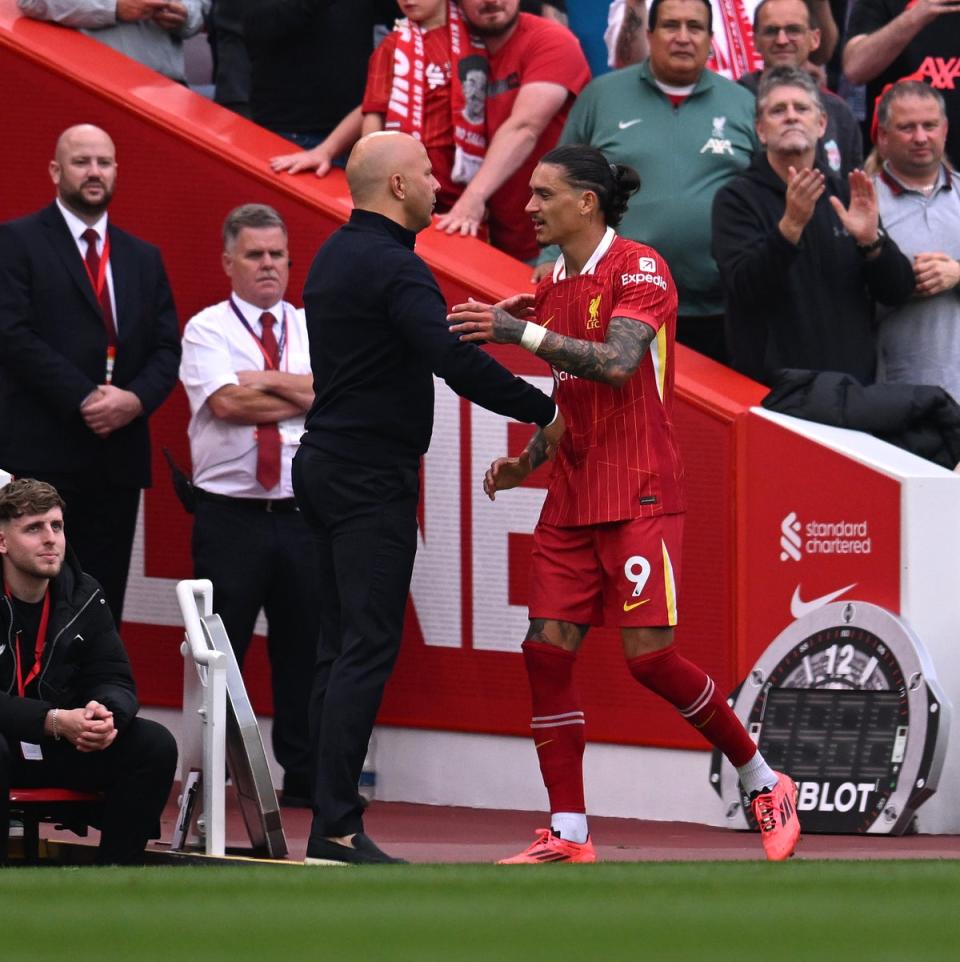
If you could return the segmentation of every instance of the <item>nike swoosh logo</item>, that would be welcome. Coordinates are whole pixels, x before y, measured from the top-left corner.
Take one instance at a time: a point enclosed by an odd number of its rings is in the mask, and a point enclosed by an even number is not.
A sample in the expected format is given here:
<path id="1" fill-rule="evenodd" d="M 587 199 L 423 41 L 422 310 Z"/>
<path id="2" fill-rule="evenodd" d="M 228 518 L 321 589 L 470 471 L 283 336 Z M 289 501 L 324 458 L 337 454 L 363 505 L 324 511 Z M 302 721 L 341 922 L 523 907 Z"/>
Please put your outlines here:
<path id="1" fill-rule="evenodd" d="M 535 744 L 535 750 L 536 750 L 549 744 L 554 740 L 549 738 L 548 740 Z"/>
<path id="2" fill-rule="evenodd" d="M 627 121 L 621 121 L 617 124 L 620 130 L 624 130 L 637 124 L 641 123 L 644 120 L 641 118 L 631 120 Z"/>
<path id="3" fill-rule="evenodd" d="M 648 603 L 649 599 L 644 599 L 635 603 L 624 602 L 623 607 L 623 612 L 628 612 L 644 604 Z"/>
<path id="4" fill-rule="evenodd" d="M 790 602 L 790 611 L 793 618 L 798 619 L 828 604 L 855 587 L 857 583 L 852 583 L 842 588 L 806 602 L 802 601 L 800 595 L 800 584 L 796 587 Z"/>
<path id="5" fill-rule="evenodd" d="M 694 722 L 693 725 L 696 729 L 703 729 L 715 716 L 716 712 L 715 711 L 705 720 L 699 724 Z"/>
<path id="6" fill-rule="evenodd" d="M 543 322 L 541 326 L 544 327 L 548 327 L 551 322 L 555 319 L 555 315 L 551 315 L 551 317 L 544 322 Z"/>

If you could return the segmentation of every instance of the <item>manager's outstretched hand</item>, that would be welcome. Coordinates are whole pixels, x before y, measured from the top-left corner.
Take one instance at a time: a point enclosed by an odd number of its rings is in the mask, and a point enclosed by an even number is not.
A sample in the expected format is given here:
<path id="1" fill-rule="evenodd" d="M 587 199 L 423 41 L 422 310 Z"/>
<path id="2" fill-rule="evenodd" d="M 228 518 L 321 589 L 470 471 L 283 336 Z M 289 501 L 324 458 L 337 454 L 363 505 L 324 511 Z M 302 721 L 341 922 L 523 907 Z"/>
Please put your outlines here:
<path id="1" fill-rule="evenodd" d="M 545 446 L 544 456 L 546 460 L 553 460 L 560 442 L 566 430 L 565 420 L 558 406 L 555 419 L 551 424 L 537 432 L 527 449 L 535 459 L 536 453 L 532 449 L 533 440 L 541 438 Z M 538 466 L 541 460 L 536 460 L 534 466 Z"/>

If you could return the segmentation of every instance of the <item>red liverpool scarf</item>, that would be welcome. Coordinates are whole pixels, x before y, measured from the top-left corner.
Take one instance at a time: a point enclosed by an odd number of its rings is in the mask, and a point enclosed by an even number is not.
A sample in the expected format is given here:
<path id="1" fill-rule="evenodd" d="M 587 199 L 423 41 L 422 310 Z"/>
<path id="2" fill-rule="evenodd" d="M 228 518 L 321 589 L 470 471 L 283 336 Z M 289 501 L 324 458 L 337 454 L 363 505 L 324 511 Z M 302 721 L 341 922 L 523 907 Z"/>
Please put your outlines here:
<path id="1" fill-rule="evenodd" d="M 486 53 L 482 42 L 473 39 L 465 27 L 456 3 L 448 0 L 447 29 L 449 37 L 451 82 L 450 91 L 450 107 L 453 124 L 455 153 L 451 179 L 458 183 L 468 183 L 479 168 L 486 152 L 485 117 L 475 97 L 468 103 L 463 87 L 461 64 L 469 77 L 468 68 L 472 67 L 474 85 L 480 73 L 487 75 Z M 397 21 L 395 27 L 396 39 L 391 93 L 385 117 L 385 128 L 401 130 L 422 141 L 426 86 L 423 32 L 419 25 L 405 18 Z"/>
<path id="2" fill-rule="evenodd" d="M 752 23 L 752 9 L 759 5 L 753 0 L 717 0 L 714 4 L 714 17 L 720 21 L 720 29 L 715 31 L 712 54 L 707 63 L 708 68 L 720 72 L 734 80 L 745 74 L 763 67 L 762 59 L 754 46 Z"/>

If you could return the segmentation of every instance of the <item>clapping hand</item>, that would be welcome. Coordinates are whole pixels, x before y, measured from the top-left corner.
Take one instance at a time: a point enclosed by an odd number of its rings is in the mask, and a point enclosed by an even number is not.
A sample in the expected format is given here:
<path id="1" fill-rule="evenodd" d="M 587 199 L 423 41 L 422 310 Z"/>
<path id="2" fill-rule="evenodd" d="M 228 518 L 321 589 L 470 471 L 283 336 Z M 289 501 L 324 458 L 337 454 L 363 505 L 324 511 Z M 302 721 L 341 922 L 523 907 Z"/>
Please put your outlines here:
<path id="1" fill-rule="evenodd" d="M 873 181 L 861 170 L 854 170 L 849 173 L 850 197 L 849 207 L 845 207 L 837 197 L 830 197 L 831 205 L 846 230 L 860 246 L 868 246 L 878 238 L 879 216 L 879 208 Z"/>

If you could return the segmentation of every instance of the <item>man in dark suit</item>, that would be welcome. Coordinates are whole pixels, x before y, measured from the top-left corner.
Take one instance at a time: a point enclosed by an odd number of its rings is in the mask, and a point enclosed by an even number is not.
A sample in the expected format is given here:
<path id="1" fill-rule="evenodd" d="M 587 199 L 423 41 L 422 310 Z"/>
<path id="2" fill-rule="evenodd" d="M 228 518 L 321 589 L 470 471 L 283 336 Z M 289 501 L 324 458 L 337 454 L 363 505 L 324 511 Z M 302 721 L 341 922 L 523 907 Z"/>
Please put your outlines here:
<path id="1" fill-rule="evenodd" d="M 49 171 L 57 192 L 56 202 L 36 213 L 0 226 L 0 466 L 18 477 L 28 476 L 54 483 L 69 505 L 66 521 L 72 544 L 85 569 L 101 583 L 116 621 L 120 621 L 141 489 L 150 485 L 150 447 L 147 418 L 165 399 L 177 381 L 180 347 L 174 303 L 158 249 L 108 224 L 106 213 L 117 177 L 114 143 L 104 131 L 88 124 L 71 127 L 59 137 Z"/>

